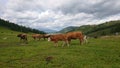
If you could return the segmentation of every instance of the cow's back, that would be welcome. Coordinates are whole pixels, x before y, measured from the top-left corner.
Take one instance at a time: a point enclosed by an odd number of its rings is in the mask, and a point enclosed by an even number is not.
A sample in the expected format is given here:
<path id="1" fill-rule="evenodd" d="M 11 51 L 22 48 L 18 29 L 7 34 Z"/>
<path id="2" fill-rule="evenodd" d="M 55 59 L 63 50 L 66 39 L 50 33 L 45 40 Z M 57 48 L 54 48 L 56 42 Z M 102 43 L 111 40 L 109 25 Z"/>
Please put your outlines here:
<path id="1" fill-rule="evenodd" d="M 52 41 L 56 41 L 60 40 L 61 41 L 66 40 L 66 38 L 64 34 L 59 34 L 55 35 L 51 35 L 50 37 Z"/>
<path id="2" fill-rule="evenodd" d="M 70 32 L 66 34 L 67 39 L 75 39 L 83 37 L 82 36 L 82 32 Z"/>
<path id="3" fill-rule="evenodd" d="M 26 39 L 27 38 L 27 34 L 22 34 L 21 37 L 22 39 Z"/>
<path id="4" fill-rule="evenodd" d="M 34 37 L 38 38 L 42 36 L 41 34 L 33 34 L 32 37 Z"/>

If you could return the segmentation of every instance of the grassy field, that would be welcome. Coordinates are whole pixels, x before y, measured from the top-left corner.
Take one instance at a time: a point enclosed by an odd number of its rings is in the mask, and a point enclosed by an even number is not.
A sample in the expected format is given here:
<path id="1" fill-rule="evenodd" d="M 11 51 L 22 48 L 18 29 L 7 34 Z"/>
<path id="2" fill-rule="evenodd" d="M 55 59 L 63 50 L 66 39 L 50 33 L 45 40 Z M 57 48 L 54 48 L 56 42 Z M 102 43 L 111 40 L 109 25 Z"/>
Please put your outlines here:
<path id="1" fill-rule="evenodd" d="M 16 37 L 16 36 L 18 32 L 14 32 L 8 31 L 6 32 L 1 32 L 0 35 L 0 68 L 120 68 L 120 37 L 113 37 L 115 36 L 110 37 L 106 37 L 95 39 L 89 39 L 89 43 L 81 45 L 77 45 L 79 44 L 79 41 L 77 40 L 73 40 L 70 47 L 64 46 L 66 47 L 61 47 L 60 45 L 63 43 L 59 42 L 59 47 L 54 47 L 54 45 L 52 42 L 48 42 L 46 39 L 45 41 L 41 39 L 42 40 L 38 41 L 33 40 L 29 35 L 29 42 L 28 44 L 24 44 L 19 42 L 19 38 Z M 53 57 L 49 63 L 47 65 L 47 61 L 44 59 L 49 56 Z"/>

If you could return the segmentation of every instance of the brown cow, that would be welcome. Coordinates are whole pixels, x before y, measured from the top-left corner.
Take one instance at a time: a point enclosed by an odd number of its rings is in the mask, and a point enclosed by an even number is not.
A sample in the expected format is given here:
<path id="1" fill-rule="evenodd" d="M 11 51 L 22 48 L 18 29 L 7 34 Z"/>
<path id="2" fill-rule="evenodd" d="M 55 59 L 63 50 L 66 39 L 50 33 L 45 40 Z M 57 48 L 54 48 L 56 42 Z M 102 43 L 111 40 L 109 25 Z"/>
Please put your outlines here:
<path id="1" fill-rule="evenodd" d="M 34 40 L 38 40 L 37 39 L 39 40 L 44 36 L 40 34 L 33 34 L 32 36 Z"/>
<path id="2" fill-rule="evenodd" d="M 54 35 L 50 35 L 50 38 L 49 36 L 48 41 L 53 41 L 55 44 L 55 46 L 58 46 L 58 41 L 64 41 L 62 46 L 65 46 L 63 45 L 67 44 L 67 42 L 66 35 L 64 34 L 58 34 Z M 68 44 L 68 46 L 69 46 L 69 45 Z"/>
<path id="3" fill-rule="evenodd" d="M 82 43 L 84 39 L 83 40 L 84 37 L 82 33 L 83 32 L 68 32 L 70 33 L 66 33 L 66 37 L 69 45 L 71 41 L 71 39 L 79 39 L 80 40 L 80 44 L 82 44 Z"/>
<path id="4" fill-rule="evenodd" d="M 16 36 L 20 38 L 20 41 L 22 41 L 22 40 L 27 43 L 28 43 L 27 40 L 27 34 L 19 34 Z"/>

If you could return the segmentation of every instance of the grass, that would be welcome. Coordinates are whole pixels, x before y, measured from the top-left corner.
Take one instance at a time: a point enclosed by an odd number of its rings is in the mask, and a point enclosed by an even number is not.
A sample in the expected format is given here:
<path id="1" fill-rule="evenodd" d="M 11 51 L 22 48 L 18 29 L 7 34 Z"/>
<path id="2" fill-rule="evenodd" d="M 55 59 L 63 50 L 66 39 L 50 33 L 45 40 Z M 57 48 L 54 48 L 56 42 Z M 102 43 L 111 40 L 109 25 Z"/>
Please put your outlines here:
<path id="1" fill-rule="evenodd" d="M 48 42 L 46 39 L 45 41 L 41 39 L 40 41 L 36 41 L 31 38 L 29 34 L 29 42 L 28 44 L 24 44 L 19 42 L 19 38 L 16 37 L 16 36 L 18 32 L 16 32 L 13 34 L 11 34 L 11 30 L 10 32 L 9 30 L 7 34 L 0 33 L 0 68 L 120 68 L 120 37 L 109 37 L 107 38 L 89 39 L 89 43 L 81 45 L 77 45 L 79 44 L 79 41 L 77 40 L 73 40 L 70 47 L 65 46 L 65 47 L 59 46 L 62 44 L 60 41 L 58 47 L 54 47 L 54 45 L 52 42 Z M 52 56 L 53 58 L 47 65 L 45 58 L 49 56 Z M 8 38 L 6 39 L 2 39 L 6 37 Z"/>

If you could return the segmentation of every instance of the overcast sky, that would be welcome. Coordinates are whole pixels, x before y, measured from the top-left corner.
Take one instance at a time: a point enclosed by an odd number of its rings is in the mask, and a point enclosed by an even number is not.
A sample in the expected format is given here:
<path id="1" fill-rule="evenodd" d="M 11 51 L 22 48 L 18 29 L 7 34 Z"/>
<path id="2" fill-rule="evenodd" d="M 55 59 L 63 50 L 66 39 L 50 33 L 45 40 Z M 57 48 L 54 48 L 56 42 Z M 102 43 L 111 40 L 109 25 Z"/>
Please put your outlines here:
<path id="1" fill-rule="evenodd" d="M 89 24 L 96 24 L 103 23 L 107 21 L 114 20 L 120 20 L 120 0 L 0 0 L 0 18 L 11 21 L 11 22 L 15 23 L 29 27 L 35 28 L 38 29 L 44 29 L 61 30 L 63 28 L 70 26 L 79 26 Z"/>

